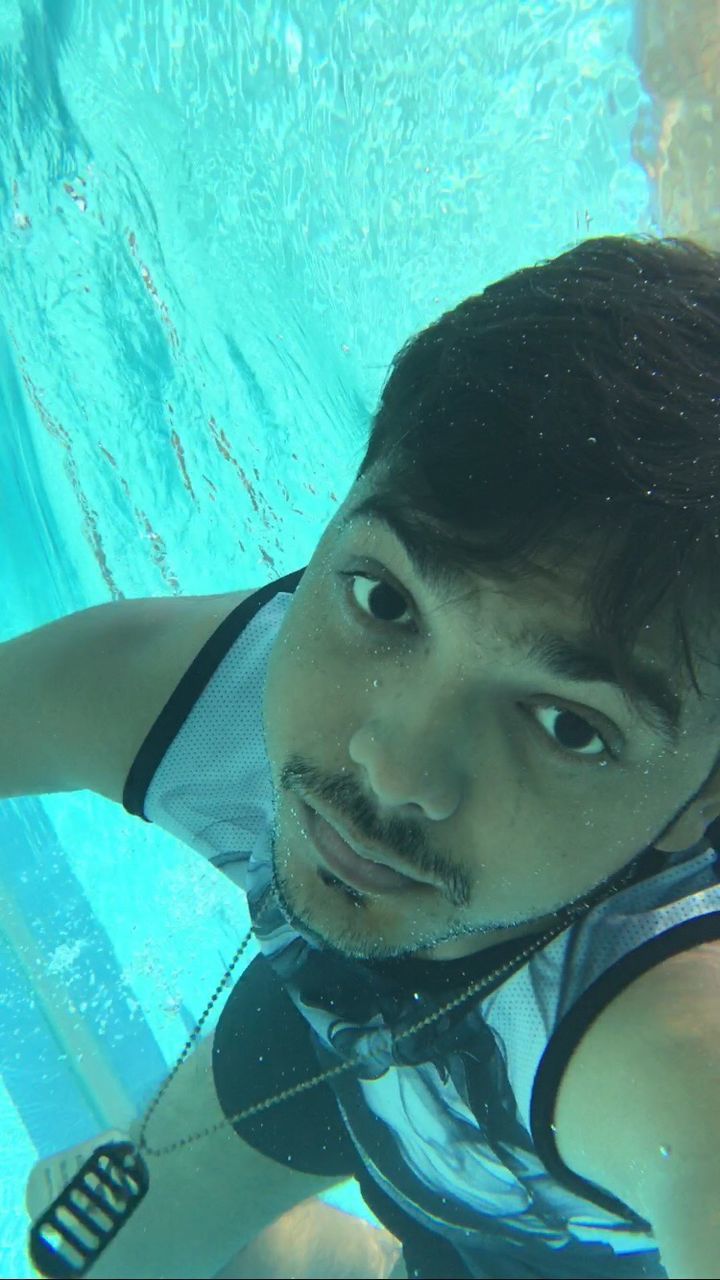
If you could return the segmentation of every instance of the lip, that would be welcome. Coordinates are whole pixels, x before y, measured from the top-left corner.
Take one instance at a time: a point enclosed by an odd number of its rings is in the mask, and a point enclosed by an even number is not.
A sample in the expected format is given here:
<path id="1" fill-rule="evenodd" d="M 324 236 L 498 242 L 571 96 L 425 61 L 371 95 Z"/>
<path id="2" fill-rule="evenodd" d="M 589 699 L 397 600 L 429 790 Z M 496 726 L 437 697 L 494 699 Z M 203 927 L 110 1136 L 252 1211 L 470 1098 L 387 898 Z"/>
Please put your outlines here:
<path id="1" fill-rule="evenodd" d="M 427 891 L 434 887 L 428 883 L 409 876 L 396 868 L 354 845 L 331 823 L 305 802 L 301 802 L 304 810 L 308 832 L 322 861 L 341 879 L 358 889 L 374 893 L 395 893 Z"/>

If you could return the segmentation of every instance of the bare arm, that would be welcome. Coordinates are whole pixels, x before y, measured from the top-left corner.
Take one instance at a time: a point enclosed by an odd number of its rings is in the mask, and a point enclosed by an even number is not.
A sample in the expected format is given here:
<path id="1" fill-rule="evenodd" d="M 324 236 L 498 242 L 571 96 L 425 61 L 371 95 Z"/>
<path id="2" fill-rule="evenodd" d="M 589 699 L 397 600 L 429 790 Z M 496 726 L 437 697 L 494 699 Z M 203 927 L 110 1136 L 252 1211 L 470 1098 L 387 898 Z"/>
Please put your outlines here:
<path id="1" fill-rule="evenodd" d="M 252 592 L 243 591 L 202 597 L 166 597 L 123 600 L 74 613 L 0 644 L 0 704 L 3 710 L 3 733 L 0 739 L 0 798 L 88 789 L 120 804 L 128 772 L 142 742 L 190 664 L 225 617 Z"/>
<path id="2" fill-rule="evenodd" d="M 376 1228 L 359 1218 L 345 1213 L 314 1197 L 296 1206 L 268 1227 L 234 1257 L 213 1280 L 282 1280 L 289 1275 L 298 1280 L 401 1280 L 406 1276 L 400 1244 L 392 1234 L 383 1228 Z"/>

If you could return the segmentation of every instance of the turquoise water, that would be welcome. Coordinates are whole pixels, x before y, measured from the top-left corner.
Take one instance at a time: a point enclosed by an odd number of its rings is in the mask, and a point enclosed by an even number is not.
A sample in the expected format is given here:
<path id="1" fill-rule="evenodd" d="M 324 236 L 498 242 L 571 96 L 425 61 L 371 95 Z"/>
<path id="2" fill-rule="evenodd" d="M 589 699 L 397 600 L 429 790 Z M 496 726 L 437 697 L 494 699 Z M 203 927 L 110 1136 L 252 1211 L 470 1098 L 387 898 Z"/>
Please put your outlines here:
<path id="1" fill-rule="evenodd" d="M 654 230 L 653 191 L 631 152 L 631 133 L 649 113 L 633 57 L 633 6 L 606 2 L 486 3 L 384 0 L 243 6 L 229 0 L 0 0 L 0 569 L 3 589 L 2 640 L 73 611 L 124 597 L 211 593 L 259 586 L 306 563 L 352 480 L 389 360 L 408 335 L 492 280 L 595 235 Z M 240 892 L 187 848 L 86 791 L 0 802 L 0 1276 L 29 1276 L 24 1188 L 34 1161 L 126 1120 L 148 1102 L 175 1061 L 249 923 Z M 349 1185 L 326 1198 L 373 1220 Z"/>

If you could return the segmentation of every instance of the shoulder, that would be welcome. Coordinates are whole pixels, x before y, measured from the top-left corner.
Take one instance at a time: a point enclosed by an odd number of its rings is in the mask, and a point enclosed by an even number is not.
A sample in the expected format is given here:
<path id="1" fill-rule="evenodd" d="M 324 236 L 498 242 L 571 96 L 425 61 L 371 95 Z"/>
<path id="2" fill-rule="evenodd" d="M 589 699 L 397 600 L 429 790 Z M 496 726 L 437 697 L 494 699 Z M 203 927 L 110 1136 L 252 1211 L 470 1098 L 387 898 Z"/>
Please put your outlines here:
<path id="1" fill-rule="evenodd" d="M 701 1164 L 716 1150 L 720 1131 L 712 1134 L 706 1118 L 716 1110 L 714 1101 L 720 1069 L 720 941 L 710 941 L 667 959 L 637 978 L 606 1007 L 584 1035 L 571 1058 L 558 1091 L 555 1113 L 555 1140 L 561 1158 L 572 1171 L 610 1192 L 647 1219 L 651 1182 L 667 1158 L 662 1152 L 673 1151 L 687 1163 L 684 1172 L 677 1158 L 673 1170 L 679 1185 L 692 1183 Z"/>
<path id="2" fill-rule="evenodd" d="M 109 602 L 62 617 L 0 645 L 0 697 L 6 722 L 11 728 L 4 751 L 0 742 L 0 794 L 4 798 L 88 789 L 121 804 L 128 772 L 147 734 L 189 666 L 225 617 L 254 592 L 244 590 L 209 596 L 150 597 Z"/>
<path id="3" fill-rule="evenodd" d="M 98 726 L 95 758 L 98 762 L 96 774 L 86 768 L 87 779 L 79 784 L 122 804 L 126 780 L 142 744 L 185 673 L 219 626 L 254 591 L 243 590 L 204 596 L 146 597 L 107 605 L 104 623 L 96 636 L 77 652 L 76 661 L 83 664 L 83 682 L 91 682 L 95 696 L 78 699 L 74 715 L 83 721 L 76 736 L 80 742 L 91 743 L 82 708 L 92 706 Z"/>

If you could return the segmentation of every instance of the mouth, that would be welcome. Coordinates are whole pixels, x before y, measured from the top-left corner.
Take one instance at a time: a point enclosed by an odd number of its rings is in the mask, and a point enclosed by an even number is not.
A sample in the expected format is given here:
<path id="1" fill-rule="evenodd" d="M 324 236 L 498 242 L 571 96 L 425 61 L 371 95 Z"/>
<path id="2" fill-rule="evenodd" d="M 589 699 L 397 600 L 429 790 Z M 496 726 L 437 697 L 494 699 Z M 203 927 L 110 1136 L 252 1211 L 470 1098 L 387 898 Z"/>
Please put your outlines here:
<path id="1" fill-rule="evenodd" d="M 401 872 L 371 853 L 353 845 L 341 834 L 337 828 L 310 806 L 301 801 L 306 829 L 321 860 L 339 879 L 359 890 L 371 893 L 385 893 L 430 892 L 434 886 L 424 881 Z"/>

